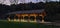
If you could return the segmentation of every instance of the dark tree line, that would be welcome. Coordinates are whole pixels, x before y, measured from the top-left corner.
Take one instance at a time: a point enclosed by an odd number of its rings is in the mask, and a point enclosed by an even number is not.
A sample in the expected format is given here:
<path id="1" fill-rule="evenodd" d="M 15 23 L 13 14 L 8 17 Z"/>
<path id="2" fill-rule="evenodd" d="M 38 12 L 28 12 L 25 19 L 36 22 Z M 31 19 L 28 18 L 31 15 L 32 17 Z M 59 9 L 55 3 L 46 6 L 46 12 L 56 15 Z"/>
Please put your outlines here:
<path id="1" fill-rule="evenodd" d="M 47 14 L 47 17 L 44 17 L 49 21 L 57 21 L 57 23 L 60 19 L 60 2 L 50 2 L 45 4 L 47 5 L 44 7 L 46 7 L 45 10 Z"/>
<path id="2" fill-rule="evenodd" d="M 11 12 L 16 11 L 20 11 L 29 10 L 40 9 L 44 9 L 45 8 L 44 5 L 45 7 L 44 3 L 40 2 L 42 3 L 34 3 L 22 4 L 23 3 L 19 4 L 15 5 L 16 4 L 9 5 L 11 6 L 0 4 L 0 13 L 2 14 Z"/>

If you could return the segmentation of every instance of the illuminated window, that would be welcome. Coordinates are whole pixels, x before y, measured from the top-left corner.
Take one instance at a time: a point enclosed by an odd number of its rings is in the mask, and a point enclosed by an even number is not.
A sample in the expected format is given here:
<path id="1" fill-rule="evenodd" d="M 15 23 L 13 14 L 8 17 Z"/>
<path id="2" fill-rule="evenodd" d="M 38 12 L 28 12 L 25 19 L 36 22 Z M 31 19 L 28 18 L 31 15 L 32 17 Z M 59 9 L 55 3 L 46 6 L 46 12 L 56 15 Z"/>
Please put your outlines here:
<path id="1" fill-rule="evenodd" d="M 23 16 L 20 16 L 20 19 L 23 19 Z"/>
<path id="2" fill-rule="evenodd" d="M 36 18 L 34 16 L 30 16 L 30 19 L 33 20 Z"/>
<path id="3" fill-rule="evenodd" d="M 9 18 L 11 19 L 14 19 L 14 16 L 12 15 L 11 14 Z"/>
<path id="4" fill-rule="evenodd" d="M 42 17 L 40 16 L 36 16 L 36 19 L 41 21 L 42 19 Z"/>
<path id="5" fill-rule="evenodd" d="M 24 18 L 25 20 L 29 20 L 27 19 L 30 17 L 26 16 Z"/>
<path id="6" fill-rule="evenodd" d="M 16 19 L 18 19 L 18 16 L 15 16 Z"/>

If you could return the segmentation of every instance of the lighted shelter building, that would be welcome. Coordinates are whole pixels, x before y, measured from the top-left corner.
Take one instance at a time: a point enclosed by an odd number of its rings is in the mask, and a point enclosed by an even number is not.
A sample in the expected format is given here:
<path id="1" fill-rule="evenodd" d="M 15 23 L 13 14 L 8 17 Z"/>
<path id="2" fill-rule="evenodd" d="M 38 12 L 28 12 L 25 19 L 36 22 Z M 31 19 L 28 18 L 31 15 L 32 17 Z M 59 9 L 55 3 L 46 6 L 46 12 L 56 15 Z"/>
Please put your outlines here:
<path id="1" fill-rule="evenodd" d="M 20 11 L 9 13 L 7 14 L 11 14 L 7 17 L 9 21 L 10 20 L 13 20 L 11 19 L 20 21 L 22 20 L 25 20 L 29 22 L 32 21 L 39 21 L 37 20 L 44 22 L 44 17 L 46 16 L 46 12 L 45 14 L 44 9 L 40 9 L 42 10 L 34 10 L 24 11 Z"/>

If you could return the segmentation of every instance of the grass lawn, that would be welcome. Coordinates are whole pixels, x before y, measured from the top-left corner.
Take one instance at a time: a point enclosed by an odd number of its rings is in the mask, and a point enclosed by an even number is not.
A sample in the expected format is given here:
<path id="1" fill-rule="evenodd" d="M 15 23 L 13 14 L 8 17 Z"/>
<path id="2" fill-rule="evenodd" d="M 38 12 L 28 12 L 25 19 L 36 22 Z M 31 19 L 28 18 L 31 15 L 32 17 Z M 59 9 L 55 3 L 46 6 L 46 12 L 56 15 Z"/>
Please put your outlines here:
<path id="1" fill-rule="evenodd" d="M 18 23 L 20 22 L 12 22 L 4 21 L 0 21 L 0 28 L 60 28 L 58 26 L 48 25 L 50 26 L 38 23 L 27 23 L 25 22 L 26 23 L 22 22 Z"/>

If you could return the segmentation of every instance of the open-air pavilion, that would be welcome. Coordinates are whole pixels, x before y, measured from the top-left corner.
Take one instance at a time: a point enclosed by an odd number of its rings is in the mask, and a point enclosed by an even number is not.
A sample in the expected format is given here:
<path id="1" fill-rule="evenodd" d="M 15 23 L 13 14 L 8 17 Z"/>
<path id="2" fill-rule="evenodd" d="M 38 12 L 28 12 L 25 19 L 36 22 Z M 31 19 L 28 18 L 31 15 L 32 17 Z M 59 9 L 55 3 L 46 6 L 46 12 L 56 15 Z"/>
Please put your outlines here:
<path id="1" fill-rule="evenodd" d="M 29 10 L 23 11 L 19 11 L 8 13 L 8 15 L 9 15 L 7 19 L 8 19 L 8 21 L 14 20 L 14 21 L 18 20 L 19 22 L 26 21 L 28 22 L 33 21 L 31 22 L 36 21 L 34 22 L 39 21 L 45 22 L 44 21 L 44 16 L 46 16 L 46 14 L 44 10 L 45 9 L 40 9 L 42 10 L 31 10 L 27 11 Z"/>

